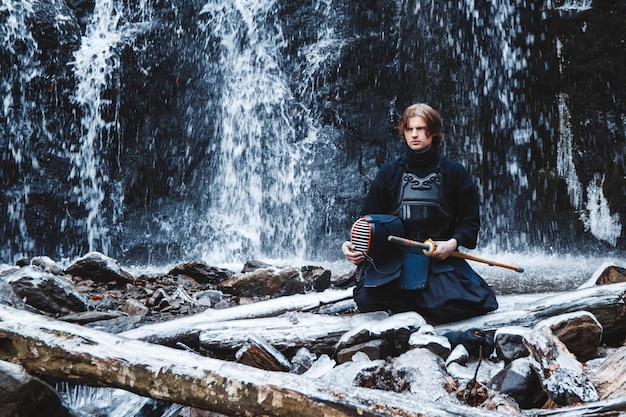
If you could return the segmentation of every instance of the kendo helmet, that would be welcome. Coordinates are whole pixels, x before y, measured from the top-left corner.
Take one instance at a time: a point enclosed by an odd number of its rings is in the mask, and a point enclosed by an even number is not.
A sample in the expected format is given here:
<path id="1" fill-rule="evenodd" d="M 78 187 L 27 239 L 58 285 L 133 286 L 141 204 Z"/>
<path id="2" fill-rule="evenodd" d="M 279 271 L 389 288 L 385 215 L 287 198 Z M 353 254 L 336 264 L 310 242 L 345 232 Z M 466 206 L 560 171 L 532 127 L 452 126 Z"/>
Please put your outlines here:
<path id="1" fill-rule="evenodd" d="M 404 227 L 402 221 L 398 216 L 383 214 L 371 214 L 362 217 L 353 224 L 351 231 L 351 241 L 356 250 L 364 253 L 367 264 L 364 269 L 363 278 L 365 287 L 376 287 L 386 284 L 399 277 L 402 272 L 403 251 L 397 245 L 388 241 L 388 235 L 404 236 Z"/>

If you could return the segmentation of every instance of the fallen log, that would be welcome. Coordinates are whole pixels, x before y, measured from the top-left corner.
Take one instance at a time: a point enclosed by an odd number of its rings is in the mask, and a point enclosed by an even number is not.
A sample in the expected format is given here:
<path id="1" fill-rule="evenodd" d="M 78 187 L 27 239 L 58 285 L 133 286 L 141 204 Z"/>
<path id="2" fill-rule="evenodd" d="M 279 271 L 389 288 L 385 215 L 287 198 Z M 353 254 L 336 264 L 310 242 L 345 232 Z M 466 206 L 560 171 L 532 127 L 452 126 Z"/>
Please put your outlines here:
<path id="1" fill-rule="evenodd" d="M 242 305 L 220 310 L 210 309 L 195 315 L 165 322 L 142 326 L 119 334 L 125 338 L 136 339 L 173 347 L 178 341 L 197 348 L 199 333 L 216 322 L 277 316 L 289 311 L 310 311 L 319 307 L 352 298 L 352 288 L 340 290 L 327 290 L 323 292 L 286 296 L 250 304 Z"/>
<path id="2" fill-rule="evenodd" d="M 603 343 L 613 343 L 623 340 L 626 335 L 626 309 L 625 305 L 626 291 L 626 283 L 617 283 L 583 288 L 538 299 L 525 300 L 517 304 L 507 305 L 506 309 L 499 308 L 495 312 L 461 321 L 440 325 L 435 327 L 437 331 L 442 333 L 453 330 L 463 330 L 474 327 L 487 331 L 492 331 L 505 326 L 521 326 L 531 328 L 541 320 L 562 314 L 580 311 L 586 311 L 592 313 L 603 326 Z"/>
<path id="3" fill-rule="evenodd" d="M 259 336 L 277 349 L 284 350 L 289 349 L 293 350 L 304 347 L 318 354 L 332 354 L 336 344 L 340 337 L 354 327 L 351 316 L 332 316 L 320 314 L 294 312 L 278 317 L 272 317 L 241 320 L 222 321 L 214 323 L 206 323 L 199 335 L 199 348 L 206 351 L 215 350 L 228 351 L 237 349 L 243 345 L 251 335 Z"/>
<path id="4" fill-rule="evenodd" d="M 457 322 L 436 326 L 437 333 L 442 334 L 448 331 L 462 331 L 472 328 L 478 328 L 488 332 L 507 326 L 522 326 L 530 328 L 542 320 L 562 314 L 584 310 L 594 314 L 603 327 L 603 337 L 605 341 L 618 338 L 623 338 L 626 333 L 626 319 L 624 319 L 624 298 L 626 291 L 626 283 L 621 283 L 594 287 L 556 294 L 511 295 L 499 297 L 501 306 L 497 311 L 481 316 Z M 342 334 L 351 329 L 350 321 L 346 316 L 310 315 L 302 313 L 294 313 L 283 317 L 274 317 L 226 321 L 223 316 L 221 322 L 208 322 L 196 327 L 199 345 L 204 349 L 237 350 L 245 343 L 249 335 L 257 333 L 269 343 L 279 349 L 304 346 L 313 351 L 317 349 L 324 353 L 333 343 L 337 343 Z M 133 330 L 121 335 L 134 335 Z M 152 336 L 153 341 L 165 336 L 156 337 Z M 167 329 L 166 322 L 160 329 Z M 178 333 L 182 329 L 175 329 Z"/>
<path id="5" fill-rule="evenodd" d="M 416 399 L 409 395 L 357 387 L 325 386 L 320 382 L 289 373 L 265 371 L 244 365 L 205 357 L 186 351 L 129 339 L 0 305 L 0 359 L 19 364 L 32 375 L 52 377 L 79 384 L 120 388 L 144 396 L 233 416 L 248 415 L 297 416 L 442 416 L 497 416 L 503 414 L 452 404 L 439 404 Z"/>

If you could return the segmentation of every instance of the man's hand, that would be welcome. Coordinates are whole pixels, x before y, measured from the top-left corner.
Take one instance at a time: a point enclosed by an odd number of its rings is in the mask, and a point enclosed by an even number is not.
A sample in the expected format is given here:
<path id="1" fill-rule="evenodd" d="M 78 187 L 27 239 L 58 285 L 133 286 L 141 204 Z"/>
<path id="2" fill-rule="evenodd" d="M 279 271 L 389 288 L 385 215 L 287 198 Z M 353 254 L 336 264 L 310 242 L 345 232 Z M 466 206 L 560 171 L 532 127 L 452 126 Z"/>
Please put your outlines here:
<path id="1" fill-rule="evenodd" d="M 458 247 L 457 239 L 453 238 L 447 241 L 436 241 L 435 243 L 436 247 L 435 252 L 430 256 L 437 259 L 443 260 L 449 257 Z"/>
<path id="2" fill-rule="evenodd" d="M 365 258 L 363 253 L 358 251 L 354 251 L 355 247 L 350 241 L 345 241 L 342 245 L 342 251 L 347 261 L 348 261 L 358 266 Z"/>

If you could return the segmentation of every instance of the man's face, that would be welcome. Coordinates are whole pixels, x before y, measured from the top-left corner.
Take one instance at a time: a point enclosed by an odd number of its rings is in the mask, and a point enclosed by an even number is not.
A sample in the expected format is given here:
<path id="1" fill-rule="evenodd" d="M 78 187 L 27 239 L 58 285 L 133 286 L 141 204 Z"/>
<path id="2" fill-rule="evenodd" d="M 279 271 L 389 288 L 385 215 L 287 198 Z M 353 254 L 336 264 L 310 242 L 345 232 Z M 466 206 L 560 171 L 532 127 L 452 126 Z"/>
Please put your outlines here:
<path id="1" fill-rule="evenodd" d="M 428 131 L 427 123 L 424 117 L 420 116 L 415 116 L 410 118 L 404 131 L 404 137 L 409 147 L 416 152 L 423 152 L 431 147 L 433 140 L 433 136 Z"/>

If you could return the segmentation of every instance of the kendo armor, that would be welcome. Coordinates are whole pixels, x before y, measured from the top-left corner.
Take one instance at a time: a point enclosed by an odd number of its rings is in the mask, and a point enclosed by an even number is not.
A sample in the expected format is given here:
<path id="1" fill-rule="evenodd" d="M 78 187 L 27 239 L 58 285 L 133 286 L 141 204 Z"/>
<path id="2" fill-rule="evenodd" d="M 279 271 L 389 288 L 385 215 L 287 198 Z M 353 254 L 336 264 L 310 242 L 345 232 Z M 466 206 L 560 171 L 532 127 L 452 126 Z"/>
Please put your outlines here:
<path id="1" fill-rule="evenodd" d="M 443 177 L 438 166 L 436 170 L 423 177 L 410 172 L 405 172 L 402 177 L 402 183 L 399 198 L 398 207 L 394 214 L 401 218 L 404 224 L 406 238 L 421 241 L 428 239 L 441 240 L 451 238 L 445 234 L 455 223 L 455 213 L 446 201 L 444 195 Z"/>

